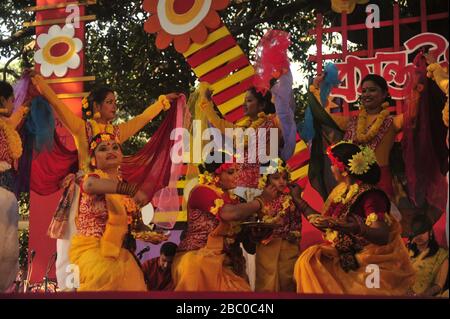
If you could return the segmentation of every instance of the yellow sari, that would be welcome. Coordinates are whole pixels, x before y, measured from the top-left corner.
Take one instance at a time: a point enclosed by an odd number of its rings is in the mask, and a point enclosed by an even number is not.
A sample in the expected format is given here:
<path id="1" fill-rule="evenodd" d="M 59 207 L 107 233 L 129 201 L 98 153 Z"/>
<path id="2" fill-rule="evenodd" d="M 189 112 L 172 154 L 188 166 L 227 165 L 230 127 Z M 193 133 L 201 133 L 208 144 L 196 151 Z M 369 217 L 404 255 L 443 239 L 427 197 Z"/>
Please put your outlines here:
<path id="1" fill-rule="evenodd" d="M 245 279 L 235 274 L 230 267 L 228 258 L 223 251 L 224 234 L 228 232 L 230 225 L 221 221 L 218 227 L 209 235 L 206 246 L 200 249 L 191 251 L 177 253 L 172 266 L 172 276 L 175 286 L 175 291 L 251 291 L 249 284 Z"/>
<path id="2" fill-rule="evenodd" d="M 295 265 L 294 272 L 298 293 L 315 293 L 369 295 L 405 295 L 414 282 L 415 272 L 412 266 L 407 249 L 401 238 L 401 225 L 391 217 L 390 224 L 389 242 L 385 245 L 367 244 L 355 256 L 359 267 L 355 270 L 344 271 L 340 263 L 340 257 L 336 248 L 328 243 L 319 244 L 310 247 L 301 254 Z M 327 202 L 336 195 L 335 189 L 331 193 Z"/>

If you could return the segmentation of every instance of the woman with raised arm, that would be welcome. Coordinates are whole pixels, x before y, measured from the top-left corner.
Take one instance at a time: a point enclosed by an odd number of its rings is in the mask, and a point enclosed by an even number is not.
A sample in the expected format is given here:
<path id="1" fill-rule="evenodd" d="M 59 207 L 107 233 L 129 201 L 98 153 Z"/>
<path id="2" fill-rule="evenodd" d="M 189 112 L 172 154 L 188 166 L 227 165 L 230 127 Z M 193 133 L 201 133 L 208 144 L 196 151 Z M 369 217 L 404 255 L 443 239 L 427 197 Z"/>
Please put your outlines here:
<path id="1" fill-rule="evenodd" d="M 14 92 L 12 86 L 8 83 L 4 81 L 0 81 L 0 207 L 0 293 L 9 288 L 15 279 L 18 271 L 19 244 L 18 237 L 18 205 L 16 195 L 16 187 L 17 163 L 22 154 L 22 142 L 17 130 L 17 128 L 26 113 L 27 108 L 21 107 L 13 114 L 14 102 Z"/>
<path id="2" fill-rule="evenodd" d="M 135 134 L 162 111 L 170 109 L 171 101 L 177 98 L 178 94 L 161 95 L 156 102 L 148 107 L 143 113 L 128 121 L 114 126 L 112 122 L 116 117 L 117 109 L 115 93 L 111 88 L 103 87 L 92 90 L 87 98 L 82 99 L 82 108 L 83 118 L 76 116 L 69 108 L 55 93 L 40 75 L 30 72 L 32 82 L 38 90 L 48 101 L 63 124 L 74 137 L 78 153 L 79 176 L 90 171 L 88 141 L 94 136 L 100 133 L 114 134 L 121 144 Z M 57 249 L 58 257 L 56 263 L 56 272 L 59 286 L 62 290 L 66 288 L 67 267 L 69 263 L 68 251 L 75 226 L 73 222 L 79 195 L 79 190 L 75 182 L 75 175 L 69 174 L 63 183 L 65 189 L 63 197 L 48 230 L 49 236 L 57 239 Z"/>

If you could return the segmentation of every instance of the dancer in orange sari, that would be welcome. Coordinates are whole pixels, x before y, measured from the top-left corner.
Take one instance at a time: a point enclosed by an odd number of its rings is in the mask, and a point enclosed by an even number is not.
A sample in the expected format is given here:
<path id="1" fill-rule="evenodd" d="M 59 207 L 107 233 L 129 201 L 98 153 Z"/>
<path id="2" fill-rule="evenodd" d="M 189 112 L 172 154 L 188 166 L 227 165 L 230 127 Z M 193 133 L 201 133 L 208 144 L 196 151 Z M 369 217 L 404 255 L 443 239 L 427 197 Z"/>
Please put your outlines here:
<path id="1" fill-rule="evenodd" d="M 238 222 L 245 220 L 258 212 L 262 207 L 262 200 L 258 198 L 248 203 L 240 203 L 239 199 L 230 192 L 236 187 L 236 164 L 223 161 L 219 163 L 214 162 L 211 156 L 202 167 L 203 173 L 200 177 L 200 184 L 191 191 L 188 202 L 188 224 L 184 238 L 180 244 L 172 266 L 172 276 L 176 291 L 250 291 L 250 287 L 245 277 L 245 262 L 242 255 L 242 251 L 236 238 L 240 230 Z M 266 200 L 275 197 L 275 193 L 266 192 L 262 195 Z M 224 160 L 225 153 L 221 153 Z"/>
<path id="2" fill-rule="evenodd" d="M 386 194 L 375 187 L 381 174 L 373 151 L 369 147 L 362 148 L 349 142 L 341 142 L 328 149 L 328 155 L 332 164 L 332 171 L 339 185 L 333 189 L 326 202 L 322 214 L 315 213 L 301 197 L 299 190 L 295 192 L 294 199 L 299 207 L 305 212 L 312 224 L 324 230 L 326 242 L 322 244 L 311 246 L 302 253 L 296 263 L 294 273 L 298 293 L 318 293 L 372 295 L 405 295 L 414 281 L 415 272 L 409 259 L 407 250 L 400 236 L 401 228 L 398 222 L 390 216 L 390 203 Z"/>

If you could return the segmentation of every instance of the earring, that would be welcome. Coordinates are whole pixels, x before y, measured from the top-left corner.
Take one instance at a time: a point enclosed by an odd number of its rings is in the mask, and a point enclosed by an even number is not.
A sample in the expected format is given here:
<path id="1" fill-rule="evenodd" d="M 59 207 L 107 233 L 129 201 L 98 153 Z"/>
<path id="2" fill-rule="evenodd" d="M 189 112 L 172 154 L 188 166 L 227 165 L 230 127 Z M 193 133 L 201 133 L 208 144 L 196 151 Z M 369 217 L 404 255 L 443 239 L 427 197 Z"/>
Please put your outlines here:
<path id="1" fill-rule="evenodd" d="M 101 118 L 101 116 L 100 112 L 95 112 L 93 116 L 94 119 L 97 120 Z"/>
<path id="2" fill-rule="evenodd" d="M 95 158 L 92 158 L 90 163 L 92 167 L 93 165 L 94 169 L 96 166 L 96 162 Z"/>
<path id="3" fill-rule="evenodd" d="M 348 176 L 348 173 L 345 171 L 340 174 L 345 177 Z"/>
<path id="4" fill-rule="evenodd" d="M 387 109 L 389 106 L 389 102 L 386 101 L 381 104 L 381 105 L 383 109 Z"/>

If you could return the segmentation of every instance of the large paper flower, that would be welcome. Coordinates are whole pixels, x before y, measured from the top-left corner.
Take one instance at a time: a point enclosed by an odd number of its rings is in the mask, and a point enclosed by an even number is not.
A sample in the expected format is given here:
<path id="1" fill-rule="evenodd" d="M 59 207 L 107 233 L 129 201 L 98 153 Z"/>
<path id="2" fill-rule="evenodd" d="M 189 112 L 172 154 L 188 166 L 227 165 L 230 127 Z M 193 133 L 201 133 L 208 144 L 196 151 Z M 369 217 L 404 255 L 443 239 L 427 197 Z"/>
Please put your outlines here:
<path id="1" fill-rule="evenodd" d="M 230 0 L 144 0 L 144 9 L 151 14 L 150 18 L 147 20 L 144 26 L 145 31 L 149 33 L 157 33 L 156 44 L 157 48 L 164 49 L 168 47 L 173 40 L 173 42 L 176 50 L 181 53 L 185 52 L 193 42 L 198 43 L 202 43 L 207 39 L 208 33 L 208 28 L 212 29 L 216 28 L 222 23 L 217 11 L 227 8 Z"/>
<path id="2" fill-rule="evenodd" d="M 46 77 L 48 77 L 53 73 L 58 77 L 64 77 L 69 69 L 77 69 L 80 65 L 80 58 L 78 54 L 81 51 L 83 44 L 81 40 L 74 37 L 75 33 L 74 27 L 70 24 L 66 24 L 62 29 L 57 25 L 50 26 L 48 33 L 43 33 L 38 36 L 37 43 L 40 49 L 34 53 L 35 62 L 41 64 L 41 74 Z M 62 55 L 56 55 L 54 51 L 57 45 L 60 47 L 64 46 L 65 50 Z"/>

